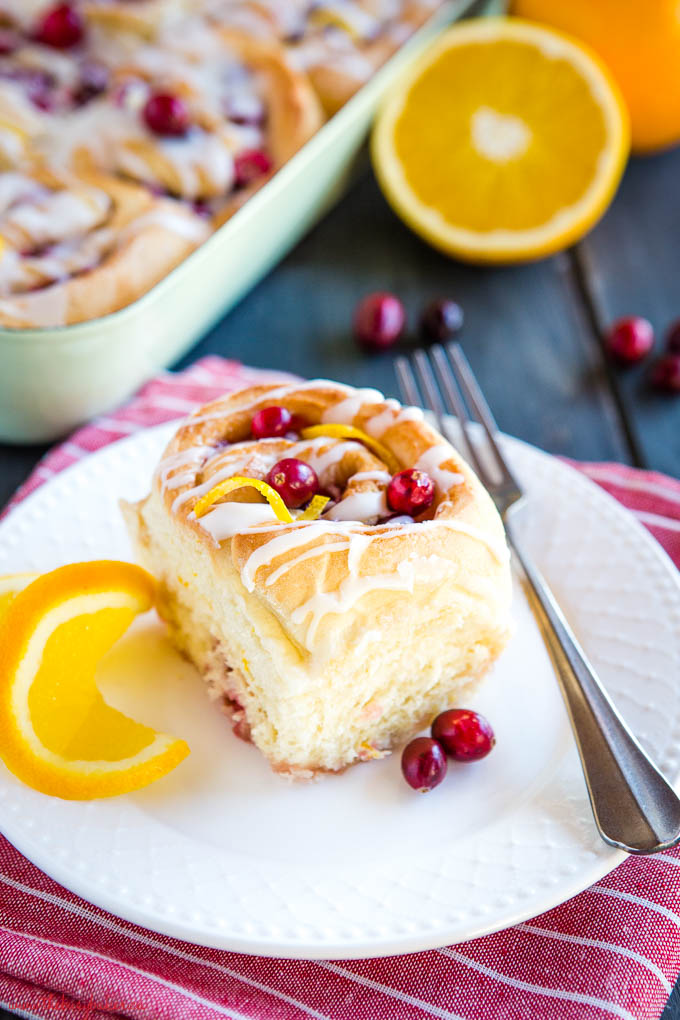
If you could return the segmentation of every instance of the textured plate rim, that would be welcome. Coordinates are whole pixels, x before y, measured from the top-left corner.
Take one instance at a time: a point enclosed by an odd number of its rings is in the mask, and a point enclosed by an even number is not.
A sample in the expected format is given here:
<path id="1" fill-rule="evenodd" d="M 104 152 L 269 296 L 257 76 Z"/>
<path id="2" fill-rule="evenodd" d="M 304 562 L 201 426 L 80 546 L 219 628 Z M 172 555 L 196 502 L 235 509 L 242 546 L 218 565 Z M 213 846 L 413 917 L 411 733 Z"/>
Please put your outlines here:
<path id="1" fill-rule="evenodd" d="M 107 891 L 53 858 L 26 834 L 12 835 L 8 817 L 0 820 L 0 831 L 16 849 L 37 867 L 71 893 L 124 921 L 137 925 L 151 932 L 175 938 L 201 946 L 252 955 L 299 960 L 367 959 L 425 951 L 478 938 L 505 929 L 550 910 L 583 891 L 613 871 L 628 855 L 623 851 L 603 846 L 591 865 L 552 885 L 543 885 L 531 896 L 487 921 L 467 917 L 464 932 L 445 926 L 433 930 L 347 942 L 330 940 L 320 945 L 316 942 L 282 941 L 260 935 L 251 938 L 202 928 L 184 920 L 176 921 L 163 917 Z M 635 517 L 613 497 L 585 475 L 563 460 L 519 439 L 505 436 L 511 447 L 521 446 L 540 458 L 549 461 L 554 469 L 571 476 L 575 486 L 594 491 L 635 538 L 637 544 L 643 544 L 668 576 L 680 598 L 680 574 L 666 552 Z M 88 455 L 85 461 L 79 461 L 60 472 L 59 478 L 117 447 L 158 435 L 159 452 L 163 439 L 168 438 L 177 426 L 176 420 L 136 432 Z M 23 507 L 28 509 L 44 488 L 50 485 L 50 480 L 24 499 L 11 513 Z M 680 792 L 680 774 L 673 783 Z M 0 522 L 0 537 L 7 518 Z"/>

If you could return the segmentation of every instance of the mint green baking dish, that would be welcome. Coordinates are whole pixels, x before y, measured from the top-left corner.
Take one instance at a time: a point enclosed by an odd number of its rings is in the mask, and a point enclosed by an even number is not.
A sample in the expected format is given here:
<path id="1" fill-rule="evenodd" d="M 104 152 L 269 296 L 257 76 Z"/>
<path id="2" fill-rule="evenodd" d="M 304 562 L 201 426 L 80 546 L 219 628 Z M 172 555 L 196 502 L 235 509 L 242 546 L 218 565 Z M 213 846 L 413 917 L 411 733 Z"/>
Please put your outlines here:
<path id="1" fill-rule="evenodd" d="M 295 244 L 344 191 L 354 159 L 368 131 L 377 104 L 405 66 L 429 44 L 443 27 L 479 5 L 472 0 L 449 0 L 400 50 L 246 205 L 205 243 L 141 298 L 113 315 L 70 326 L 29 330 L 0 330 L 0 440 L 20 443 L 52 440 L 121 402 L 156 371 L 176 360 Z"/>

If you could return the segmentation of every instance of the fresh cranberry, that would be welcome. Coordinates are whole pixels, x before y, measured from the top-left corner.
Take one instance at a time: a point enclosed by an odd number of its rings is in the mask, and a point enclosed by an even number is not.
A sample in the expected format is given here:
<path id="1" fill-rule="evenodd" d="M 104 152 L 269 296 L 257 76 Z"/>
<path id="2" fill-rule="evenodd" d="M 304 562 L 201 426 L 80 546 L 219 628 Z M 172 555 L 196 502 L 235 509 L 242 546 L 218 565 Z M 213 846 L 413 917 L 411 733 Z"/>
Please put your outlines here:
<path id="1" fill-rule="evenodd" d="M 253 417 L 251 426 L 253 437 L 259 439 L 284 436 L 292 427 L 292 417 L 290 413 L 285 407 L 277 406 L 270 406 L 257 411 Z"/>
<path id="2" fill-rule="evenodd" d="M 451 338 L 463 327 L 463 309 L 455 302 L 448 299 L 439 299 L 431 302 L 425 307 L 420 320 L 421 333 L 424 338 L 441 342 Z"/>
<path id="3" fill-rule="evenodd" d="M 0 56 L 9 56 L 17 50 L 21 44 L 20 37 L 14 32 L 8 29 L 0 29 Z"/>
<path id="4" fill-rule="evenodd" d="M 424 472 L 416 469 L 406 469 L 393 476 L 387 488 L 387 502 L 390 509 L 396 513 L 414 516 L 424 511 L 432 504 L 435 494 L 435 484 L 432 478 Z"/>
<path id="5" fill-rule="evenodd" d="M 37 40 L 43 44 L 56 49 L 67 49 L 78 45 L 84 37 L 84 25 L 80 15 L 69 3 L 61 3 L 48 10 L 44 15 L 38 25 L 36 33 Z"/>
<path id="6" fill-rule="evenodd" d="M 186 134 L 190 125 L 189 112 L 183 100 L 179 97 L 170 93 L 154 93 L 147 101 L 143 108 L 143 118 L 150 130 L 157 135 L 167 137 L 180 137 Z"/>
<path id="7" fill-rule="evenodd" d="M 354 314 L 354 332 L 359 342 L 367 348 L 377 350 L 385 349 L 393 345 L 402 334 L 405 323 L 405 313 L 403 305 L 396 296 L 387 292 L 377 292 L 367 295 L 358 305 Z"/>
<path id="8" fill-rule="evenodd" d="M 606 337 L 606 347 L 610 354 L 619 361 L 627 363 L 635 363 L 645 357 L 653 347 L 654 341 L 654 332 L 651 323 L 642 317 L 628 317 L 617 320 L 611 327 Z"/>
<path id="9" fill-rule="evenodd" d="M 666 335 L 666 348 L 669 353 L 676 354 L 680 354 L 680 318 L 670 325 Z"/>
<path id="10" fill-rule="evenodd" d="M 652 370 L 652 375 L 651 379 L 654 386 L 659 389 L 675 394 L 680 393 L 680 353 L 672 353 L 664 356 L 657 361 Z"/>
<path id="11" fill-rule="evenodd" d="M 295 458 L 284 458 L 273 466 L 267 477 L 267 481 L 280 495 L 288 507 L 293 508 L 299 507 L 310 500 L 318 492 L 319 482 L 316 473 L 308 463 Z"/>
<path id="12" fill-rule="evenodd" d="M 435 719 L 431 729 L 432 735 L 455 760 L 466 762 L 478 760 L 488 755 L 495 745 L 495 736 L 491 726 L 484 716 L 471 710 L 461 709 L 451 709 L 442 713 Z"/>
<path id="13" fill-rule="evenodd" d="M 437 740 L 426 737 L 418 737 L 407 744 L 403 751 L 401 761 L 402 772 L 407 783 L 418 792 L 425 793 L 439 785 L 445 777 L 447 770 L 447 762 L 443 748 Z"/>
<path id="14" fill-rule="evenodd" d="M 268 154 L 262 150 L 256 149 L 242 151 L 235 156 L 234 163 L 235 178 L 234 182 L 236 187 L 244 187 L 250 184 L 263 175 L 269 172 L 273 166 L 272 161 Z"/>
<path id="15" fill-rule="evenodd" d="M 300 434 L 304 428 L 309 426 L 309 421 L 299 414 L 293 414 L 291 417 L 288 428 L 286 432 L 286 438 L 293 440 L 299 439 Z"/>

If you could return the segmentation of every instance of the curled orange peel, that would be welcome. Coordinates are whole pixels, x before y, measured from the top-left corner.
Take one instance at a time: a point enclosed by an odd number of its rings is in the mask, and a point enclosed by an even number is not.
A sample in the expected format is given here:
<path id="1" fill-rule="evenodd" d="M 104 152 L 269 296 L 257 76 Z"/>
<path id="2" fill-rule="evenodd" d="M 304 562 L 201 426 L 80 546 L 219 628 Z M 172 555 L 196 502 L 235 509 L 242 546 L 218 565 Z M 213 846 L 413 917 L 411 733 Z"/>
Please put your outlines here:
<path id="1" fill-rule="evenodd" d="M 400 466 L 391 452 L 386 446 L 375 439 L 362 430 L 354 426 L 336 423 L 313 425 L 301 430 L 302 439 L 309 439 L 326 436 L 333 438 L 352 439 L 362 443 L 382 461 L 393 475 L 400 471 Z"/>
<path id="2" fill-rule="evenodd" d="M 297 519 L 306 521 L 315 520 L 319 518 L 329 500 L 329 497 L 319 495 L 315 495 L 305 510 Z"/>
<path id="3" fill-rule="evenodd" d="M 198 500 L 193 509 L 196 518 L 200 518 L 223 496 L 230 492 L 240 488 L 251 487 L 257 490 L 268 502 L 277 518 L 284 523 L 292 523 L 294 519 L 278 492 L 266 482 L 260 479 L 250 478 L 242 476 L 233 476 L 217 484 L 206 494 Z"/>

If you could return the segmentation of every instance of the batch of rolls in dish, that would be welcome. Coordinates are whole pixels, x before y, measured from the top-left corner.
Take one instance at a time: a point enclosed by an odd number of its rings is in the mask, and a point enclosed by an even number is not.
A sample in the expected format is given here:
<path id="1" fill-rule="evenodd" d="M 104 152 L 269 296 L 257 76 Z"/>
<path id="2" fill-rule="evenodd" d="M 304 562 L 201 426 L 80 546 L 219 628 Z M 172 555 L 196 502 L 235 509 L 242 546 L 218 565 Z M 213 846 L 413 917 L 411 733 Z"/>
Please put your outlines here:
<path id="1" fill-rule="evenodd" d="M 147 291 L 242 206 L 373 73 L 431 13 L 430 0 L 304 0 L 71 0 L 67 4 L 37 0 L 0 0 L 0 326 L 19 329 L 83 322 L 120 309 Z"/>

